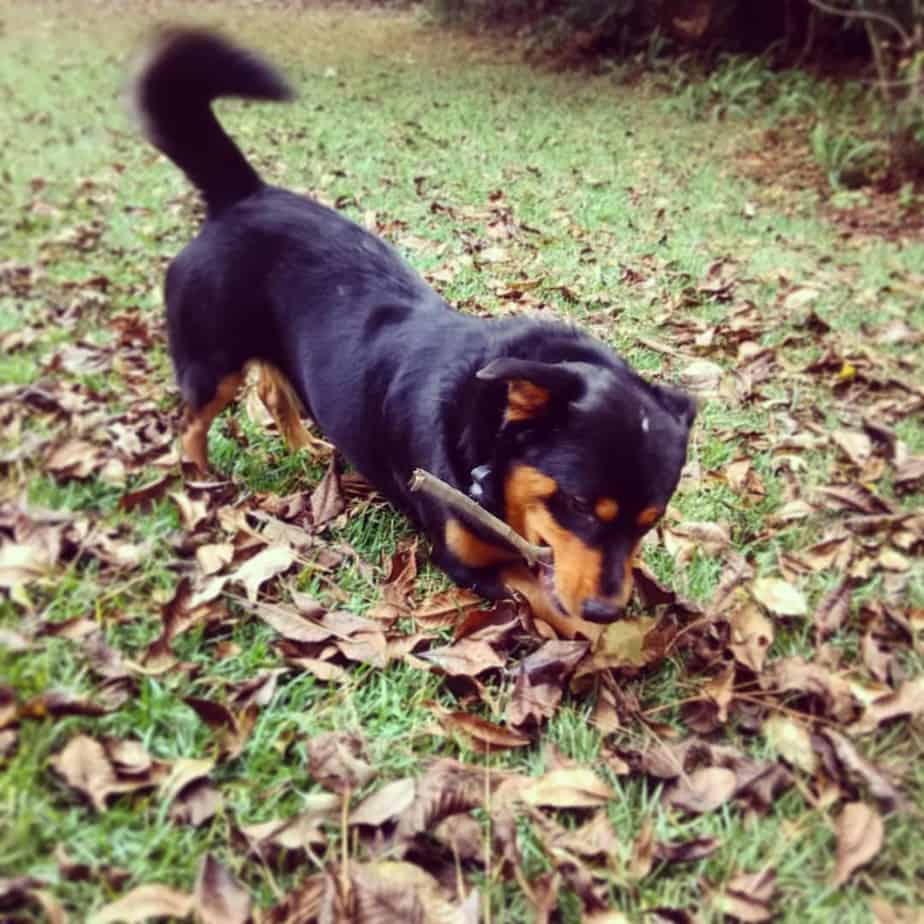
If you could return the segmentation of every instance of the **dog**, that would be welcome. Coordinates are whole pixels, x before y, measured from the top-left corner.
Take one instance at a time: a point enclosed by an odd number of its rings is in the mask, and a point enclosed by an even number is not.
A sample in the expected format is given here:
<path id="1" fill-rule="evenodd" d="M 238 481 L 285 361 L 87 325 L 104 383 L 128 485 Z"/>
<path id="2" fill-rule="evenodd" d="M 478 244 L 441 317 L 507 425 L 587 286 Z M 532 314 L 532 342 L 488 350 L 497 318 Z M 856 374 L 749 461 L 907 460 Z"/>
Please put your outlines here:
<path id="1" fill-rule="evenodd" d="M 160 35 L 135 76 L 133 98 L 148 139 L 184 172 L 203 197 L 207 215 L 197 235 L 169 265 L 165 286 L 168 346 L 187 416 L 181 440 L 184 453 L 202 472 L 208 468 L 207 435 L 212 421 L 235 397 L 248 363 L 259 363 L 261 393 L 289 444 L 303 447 L 312 441 L 299 416 L 305 412 L 351 464 L 427 534 L 434 561 L 457 583 L 495 600 L 520 591 L 538 617 L 566 637 L 599 635 L 604 625 L 620 619 L 632 589 L 632 563 L 643 535 L 659 520 L 678 485 L 696 405 L 684 391 L 645 381 L 605 345 L 572 326 L 526 318 L 482 320 L 454 310 L 384 241 L 336 212 L 301 195 L 265 184 L 210 109 L 213 99 L 228 96 L 280 102 L 294 95 L 282 77 L 260 57 L 211 32 L 180 28 Z M 530 542 L 550 547 L 553 565 L 530 568 L 503 541 L 435 499 L 409 490 L 409 477 L 417 466 L 469 494 Z"/>

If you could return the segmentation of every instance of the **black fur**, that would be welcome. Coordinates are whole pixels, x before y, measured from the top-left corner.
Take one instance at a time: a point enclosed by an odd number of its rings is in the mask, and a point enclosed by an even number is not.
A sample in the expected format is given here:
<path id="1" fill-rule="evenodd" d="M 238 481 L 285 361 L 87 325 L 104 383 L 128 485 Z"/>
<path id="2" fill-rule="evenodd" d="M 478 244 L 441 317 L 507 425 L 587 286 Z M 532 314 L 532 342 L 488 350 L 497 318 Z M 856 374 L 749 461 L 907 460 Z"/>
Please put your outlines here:
<path id="1" fill-rule="evenodd" d="M 291 192 L 265 185 L 215 120 L 209 102 L 224 95 L 271 99 L 287 99 L 289 89 L 267 64 L 209 33 L 168 33 L 139 77 L 137 99 L 150 139 L 183 169 L 205 198 L 209 213 L 197 236 L 172 263 L 166 281 L 169 345 L 183 398 L 194 411 L 212 399 L 218 382 L 256 357 L 271 362 L 283 372 L 324 434 L 386 497 L 423 527 L 433 542 L 436 561 L 460 584 L 475 586 L 492 597 L 506 593 L 499 567 L 468 567 L 444 546 L 444 528 L 450 511 L 407 487 L 412 468 L 421 467 L 465 491 L 475 466 L 488 465 L 493 476 L 483 502 L 500 516 L 508 516 L 501 487 L 515 466 L 528 465 L 551 477 L 559 489 L 546 505 L 558 524 L 603 553 L 607 565 L 598 595 L 617 596 L 626 558 L 642 532 L 634 517 L 648 506 L 665 507 L 680 477 L 694 408 L 686 394 L 646 383 L 605 346 L 573 327 L 524 319 L 485 321 L 454 311 L 386 243 L 334 211 Z M 549 392 L 548 404 L 529 419 L 504 422 L 509 381 L 527 380 Z M 610 497 L 619 503 L 619 516 L 610 524 L 590 516 L 574 498 Z M 618 617 L 613 607 L 586 600 L 585 614 L 602 622 Z"/>

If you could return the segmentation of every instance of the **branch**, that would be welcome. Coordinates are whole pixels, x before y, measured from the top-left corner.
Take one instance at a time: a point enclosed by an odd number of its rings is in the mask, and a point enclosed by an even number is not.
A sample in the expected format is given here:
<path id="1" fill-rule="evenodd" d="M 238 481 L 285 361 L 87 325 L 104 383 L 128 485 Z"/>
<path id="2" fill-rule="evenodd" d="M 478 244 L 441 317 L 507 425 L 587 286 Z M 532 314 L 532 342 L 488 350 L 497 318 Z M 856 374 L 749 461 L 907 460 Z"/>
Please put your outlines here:
<path id="1" fill-rule="evenodd" d="M 516 550 L 530 566 L 540 563 L 551 563 L 552 559 L 551 549 L 534 545 L 526 541 L 507 524 L 484 509 L 478 503 L 440 479 L 421 469 L 415 469 L 408 487 L 413 492 L 421 492 L 461 513 Z"/>
<path id="2" fill-rule="evenodd" d="M 811 5 L 823 12 L 851 19 L 860 19 L 870 21 L 878 21 L 890 27 L 901 36 L 906 48 L 910 48 L 912 44 L 912 39 L 899 22 L 893 18 L 877 12 L 862 10 L 850 10 L 829 5 L 823 0 L 809 0 Z"/>

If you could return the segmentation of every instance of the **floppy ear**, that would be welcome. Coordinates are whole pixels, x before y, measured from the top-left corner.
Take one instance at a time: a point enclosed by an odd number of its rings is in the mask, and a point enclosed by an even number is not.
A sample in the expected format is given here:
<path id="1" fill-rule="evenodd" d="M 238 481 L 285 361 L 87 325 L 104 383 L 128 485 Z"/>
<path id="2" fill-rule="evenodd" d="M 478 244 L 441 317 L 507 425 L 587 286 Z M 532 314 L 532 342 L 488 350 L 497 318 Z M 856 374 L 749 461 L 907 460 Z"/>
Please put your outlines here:
<path id="1" fill-rule="evenodd" d="M 512 422 L 529 420 L 541 415 L 554 399 L 569 399 L 579 394 L 583 384 L 579 375 L 563 365 L 511 358 L 501 358 L 493 361 L 476 373 L 478 379 L 491 382 L 502 381 L 507 382 L 507 408 L 504 422 Z"/>
<path id="2" fill-rule="evenodd" d="M 654 385 L 659 404 L 676 419 L 689 429 L 695 418 L 698 408 L 696 401 L 686 392 L 680 389 L 658 385 Z"/>

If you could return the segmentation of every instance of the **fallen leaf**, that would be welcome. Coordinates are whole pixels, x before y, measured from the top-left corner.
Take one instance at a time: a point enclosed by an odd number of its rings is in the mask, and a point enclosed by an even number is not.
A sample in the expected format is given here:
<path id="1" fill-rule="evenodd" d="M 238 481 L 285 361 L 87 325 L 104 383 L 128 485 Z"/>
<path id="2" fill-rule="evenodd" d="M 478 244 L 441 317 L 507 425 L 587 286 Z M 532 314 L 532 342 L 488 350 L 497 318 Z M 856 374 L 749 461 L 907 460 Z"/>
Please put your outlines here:
<path id="1" fill-rule="evenodd" d="M 270 545 L 246 562 L 230 576 L 231 581 L 243 584 L 248 599 L 255 603 L 259 589 L 263 583 L 284 572 L 296 561 L 296 554 L 290 547 L 282 545 Z"/>
<path id="2" fill-rule="evenodd" d="M 477 716 L 462 712 L 440 712 L 441 722 L 450 729 L 461 732 L 471 739 L 478 749 L 486 752 L 501 748 L 523 747 L 530 744 L 531 740 L 528 736 L 485 720 Z"/>
<path id="3" fill-rule="evenodd" d="M 309 740 L 306 746 L 308 754 L 310 774 L 324 787 L 341 793 L 347 790 L 356 790 L 371 780 L 375 772 L 364 759 L 365 745 L 363 740 L 359 735 L 346 732 L 327 732 Z"/>
<path id="4" fill-rule="evenodd" d="M 377 827 L 401 814 L 410 806 L 416 795 L 416 782 L 413 778 L 407 777 L 387 783 L 373 794 L 362 801 L 350 814 L 349 825 L 366 825 Z"/>
<path id="5" fill-rule="evenodd" d="M 860 718 L 852 727 L 852 731 L 861 734 L 872 731 L 881 724 L 905 716 L 917 716 L 924 712 L 924 675 L 905 682 L 896 692 L 879 697 L 868 704 Z"/>
<path id="6" fill-rule="evenodd" d="M 67 783 L 87 796 L 98 811 L 105 811 L 107 798 L 112 795 L 123 793 L 156 785 L 159 780 L 157 775 L 149 772 L 120 777 L 110 760 L 103 745 L 99 741 L 84 735 L 78 735 L 71 739 L 68 743 L 51 761 L 52 766 Z"/>
<path id="7" fill-rule="evenodd" d="M 728 618 L 731 631 L 731 635 L 728 647 L 737 662 L 758 674 L 762 671 L 767 654 L 774 639 L 774 627 L 772 623 L 755 604 L 748 603 L 733 612 Z"/>
<path id="8" fill-rule="evenodd" d="M 833 441 L 854 465 L 861 467 L 869 458 L 872 453 L 872 441 L 866 432 L 840 429 L 835 431 L 830 435 Z"/>
<path id="9" fill-rule="evenodd" d="M 756 580 L 752 586 L 752 592 L 756 599 L 770 611 L 785 616 L 803 616 L 807 614 L 807 604 L 803 595 L 795 586 L 780 578 L 769 577 Z"/>
<path id="10" fill-rule="evenodd" d="M 889 776 L 860 754 L 853 743 L 843 735 L 831 728 L 821 728 L 812 738 L 812 744 L 822 760 L 828 773 L 835 779 L 846 779 L 847 784 L 851 786 L 858 782 L 868 786 L 870 795 L 887 811 L 904 806 L 906 801 L 901 792 Z"/>
<path id="11" fill-rule="evenodd" d="M 232 562 L 234 554 L 234 546 L 230 543 L 214 543 L 202 545 L 196 548 L 195 556 L 203 575 L 209 575 L 217 573 L 225 566 Z"/>
<path id="12" fill-rule="evenodd" d="M 584 808 L 602 806 L 615 797 L 613 790 L 590 769 L 583 767 L 555 769 L 527 785 L 521 793 L 521 798 L 529 805 L 559 808 Z"/>
<path id="13" fill-rule="evenodd" d="M 681 776 L 665 793 L 664 800 L 665 804 L 692 814 L 702 814 L 713 811 L 733 796 L 737 783 L 736 774 L 732 770 L 722 767 L 702 767 L 687 775 Z"/>
<path id="14" fill-rule="evenodd" d="M 487 642 L 467 638 L 450 645 L 419 653 L 418 657 L 433 664 L 450 676 L 459 676 L 472 677 L 489 670 L 504 667 L 504 661 Z"/>
<path id="15" fill-rule="evenodd" d="M 141 886 L 131 891 L 118 900 L 107 905 L 89 918 L 88 924 L 144 924 L 153 918 L 186 918 L 192 911 L 194 906 L 192 896 L 159 884 L 150 884 Z"/>
<path id="16" fill-rule="evenodd" d="M 824 641 L 842 627 L 848 616 L 852 590 L 855 582 L 848 576 L 826 594 L 814 612 L 813 619 L 817 632 L 819 640 Z"/>
<path id="17" fill-rule="evenodd" d="M 712 898 L 712 907 L 719 913 L 730 917 L 745 924 L 762 924 L 773 917 L 774 913 L 770 903 L 774 893 L 776 876 L 771 870 L 765 870 L 759 873 L 749 874 L 738 874 L 728 881 L 723 888 L 715 893 Z"/>
<path id="18" fill-rule="evenodd" d="M 833 879 L 834 886 L 838 887 L 847 882 L 854 872 L 874 858 L 882 846 L 884 831 L 883 821 L 875 809 L 861 802 L 854 802 L 846 804 L 837 821 L 837 861 Z"/>
<path id="19" fill-rule="evenodd" d="M 180 491 L 170 492 L 169 496 L 177 506 L 184 528 L 190 531 L 194 530 L 209 514 L 209 505 L 206 499 L 192 499 L 186 492 Z"/>
<path id="20" fill-rule="evenodd" d="M 805 726 L 784 715 L 773 715 L 764 721 L 762 731 L 770 746 L 774 751 L 791 765 L 811 774 L 817 769 L 818 759 L 812 744 L 811 734 Z"/>
<path id="21" fill-rule="evenodd" d="M 247 924 L 251 911 L 251 901 L 247 892 L 225 867 L 210 854 L 206 854 L 201 863 L 194 891 L 195 911 L 203 924 Z"/>
<path id="22" fill-rule="evenodd" d="M 310 504 L 313 526 L 319 530 L 342 513 L 346 507 L 341 488 L 339 476 L 335 461 L 332 459 L 322 479 L 311 495 Z"/>

